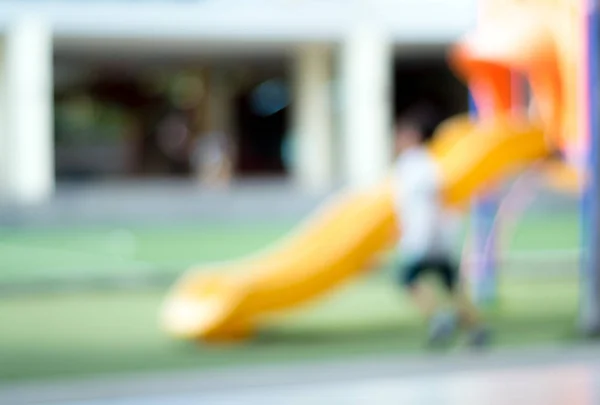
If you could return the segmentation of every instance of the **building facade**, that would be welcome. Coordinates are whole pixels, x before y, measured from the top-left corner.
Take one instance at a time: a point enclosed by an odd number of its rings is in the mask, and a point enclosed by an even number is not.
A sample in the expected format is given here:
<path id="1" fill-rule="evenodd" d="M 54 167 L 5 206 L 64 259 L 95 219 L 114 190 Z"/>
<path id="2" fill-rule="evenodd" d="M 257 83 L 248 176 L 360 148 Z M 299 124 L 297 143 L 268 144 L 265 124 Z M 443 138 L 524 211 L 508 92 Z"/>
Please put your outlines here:
<path id="1" fill-rule="evenodd" d="M 360 185 L 369 184 L 386 172 L 392 157 L 391 136 L 393 117 L 404 90 L 397 83 L 397 69 L 406 71 L 406 61 L 431 58 L 443 65 L 443 50 L 472 26 L 475 20 L 475 0 L 444 1 L 440 0 L 322 0 L 86 1 L 4 1 L 0 5 L 0 194 L 4 200 L 19 203 L 37 203 L 51 196 L 62 167 L 81 155 L 60 148 L 63 96 L 79 86 L 76 79 L 87 71 L 87 84 L 99 66 L 118 66 L 139 77 L 146 71 L 193 65 L 202 82 L 201 125 L 195 131 L 206 133 L 218 131 L 239 133 L 253 125 L 240 123 L 240 89 L 251 84 L 255 90 L 259 84 L 275 106 L 279 96 L 286 112 L 285 117 L 265 121 L 251 136 L 237 135 L 242 145 L 260 145 L 275 130 L 276 143 L 291 145 L 271 167 L 282 166 L 298 184 L 309 189 L 325 189 L 339 182 Z M 109 149 L 97 160 L 101 163 L 130 160 L 126 152 Z M 131 110 L 133 91 L 124 86 L 110 101 L 124 103 L 125 93 Z M 283 77 L 288 90 L 278 94 L 275 80 Z M 266 161 L 269 147 L 255 153 L 254 160 Z M 253 163 L 247 147 L 242 147 L 246 166 L 251 168 Z M 194 81 L 179 86 L 191 90 Z M 232 121 L 245 128 L 233 129 Z"/>

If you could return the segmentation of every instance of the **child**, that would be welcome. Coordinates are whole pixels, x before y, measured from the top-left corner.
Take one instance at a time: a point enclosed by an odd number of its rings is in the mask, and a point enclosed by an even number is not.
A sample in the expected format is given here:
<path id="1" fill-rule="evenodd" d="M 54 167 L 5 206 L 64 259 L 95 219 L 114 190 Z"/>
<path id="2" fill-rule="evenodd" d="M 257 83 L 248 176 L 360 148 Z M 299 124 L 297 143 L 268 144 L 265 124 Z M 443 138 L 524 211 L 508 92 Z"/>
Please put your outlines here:
<path id="1" fill-rule="evenodd" d="M 396 131 L 396 146 L 399 156 L 395 165 L 395 176 L 397 180 L 396 196 L 401 238 L 399 247 L 403 256 L 402 281 L 416 305 L 429 321 L 429 343 L 435 345 L 447 343 L 453 336 L 459 323 L 469 330 L 469 345 L 479 346 L 488 342 L 488 332 L 481 324 L 479 314 L 464 293 L 459 283 L 459 267 L 454 257 L 459 221 L 458 215 L 445 208 L 440 200 L 439 176 L 435 162 L 426 148 L 426 144 L 430 141 L 440 121 L 434 109 L 427 105 L 421 105 L 411 109 L 398 121 Z M 443 309 L 439 304 L 433 291 L 420 282 L 421 276 L 428 271 L 438 276 L 450 301 L 449 308 Z"/>

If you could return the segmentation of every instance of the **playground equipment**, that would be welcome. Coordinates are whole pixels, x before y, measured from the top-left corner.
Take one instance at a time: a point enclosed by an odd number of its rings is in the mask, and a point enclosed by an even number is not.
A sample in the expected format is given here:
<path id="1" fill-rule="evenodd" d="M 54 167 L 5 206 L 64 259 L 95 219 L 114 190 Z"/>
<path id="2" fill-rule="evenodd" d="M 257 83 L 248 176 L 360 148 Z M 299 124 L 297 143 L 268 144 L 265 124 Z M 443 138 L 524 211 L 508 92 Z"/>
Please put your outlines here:
<path id="1" fill-rule="evenodd" d="M 577 74 L 583 69 L 577 20 L 590 10 L 578 8 L 572 0 L 537 0 L 523 1 L 509 0 L 490 16 L 483 25 L 455 46 L 450 56 L 450 63 L 469 86 L 477 104 L 478 118 L 456 117 L 442 125 L 430 150 L 441 172 L 443 201 L 450 207 L 466 208 L 475 193 L 560 150 L 566 155 L 568 164 L 579 164 L 588 128 L 579 113 L 591 105 L 581 95 L 585 89 L 576 82 Z M 382 183 L 365 190 L 341 194 L 296 232 L 266 252 L 244 260 L 188 271 L 170 292 L 163 307 L 162 320 L 167 331 L 176 337 L 220 340 L 247 337 L 267 314 L 296 306 L 319 296 L 365 270 L 372 261 L 398 237 L 395 214 L 391 180 L 386 178 Z M 530 119 L 524 111 L 515 113 L 510 102 L 510 76 L 516 72 L 522 75 L 530 85 L 538 116 Z"/>
<path id="2" fill-rule="evenodd" d="M 496 195 L 486 197 L 493 200 L 494 210 L 485 211 L 476 209 L 473 215 L 476 221 L 478 215 L 484 217 L 483 222 L 487 228 L 481 227 L 481 223 L 475 225 L 467 234 L 461 256 L 461 272 L 470 285 L 473 298 L 478 305 L 483 306 L 497 303 L 498 276 L 495 267 L 504 262 L 502 258 L 504 249 L 508 246 L 515 233 L 522 218 L 537 196 L 542 189 L 551 190 L 566 195 L 578 196 L 582 190 L 581 177 L 575 169 L 558 160 L 544 160 L 533 164 L 517 178 L 501 198 Z"/>
<path id="3" fill-rule="evenodd" d="M 600 331 L 598 259 L 598 177 L 599 169 L 597 156 L 598 66 L 598 9 L 595 1 L 582 0 L 526 1 L 520 6 L 508 1 L 487 0 L 484 4 L 492 6 L 488 13 L 484 11 L 480 17 L 480 32 L 471 37 L 471 43 L 496 43 L 495 47 L 479 50 L 480 60 L 474 63 L 487 64 L 489 71 L 496 70 L 496 86 L 504 88 L 504 102 L 509 100 L 508 93 L 513 91 L 512 103 L 524 110 L 523 75 L 527 78 L 539 113 L 550 126 L 545 130 L 559 134 L 555 146 L 563 152 L 566 162 L 550 161 L 542 167 L 549 186 L 561 192 L 583 195 L 581 215 L 584 247 L 581 262 L 581 325 L 584 332 L 596 334 Z M 471 280 L 474 296 L 480 304 L 493 303 L 496 295 L 496 249 L 494 227 L 499 202 L 494 194 L 485 196 L 483 203 L 476 203 L 473 214 L 475 247 Z M 489 61 L 511 68 L 511 72 L 506 69 L 499 75 L 498 65 Z M 549 119 L 556 111 L 560 112 L 553 121 Z M 557 63 L 547 64 L 555 58 Z M 515 98 L 515 83 L 518 90 Z"/>

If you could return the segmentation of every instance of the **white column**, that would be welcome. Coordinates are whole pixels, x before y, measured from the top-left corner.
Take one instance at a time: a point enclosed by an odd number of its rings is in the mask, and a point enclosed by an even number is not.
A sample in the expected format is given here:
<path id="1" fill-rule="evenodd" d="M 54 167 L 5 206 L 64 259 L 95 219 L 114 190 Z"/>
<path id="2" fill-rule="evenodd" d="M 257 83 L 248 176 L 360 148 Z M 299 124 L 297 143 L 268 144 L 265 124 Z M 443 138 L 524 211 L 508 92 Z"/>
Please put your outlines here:
<path id="1" fill-rule="evenodd" d="M 208 74 L 208 84 L 207 88 L 209 101 L 207 106 L 208 110 L 207 119 L 208 117 L 208 130 L 213 131 L 222 132 L 230 136 L 232 136 L 234 115 L 234 107 L 233 103 L 234 89 L 231 81 L 228 76 L 228 72 L 220 70 L 219 68 L 211 68 Z"/>
<path id="2" fill-rule="evenodd" d="M 341 120 L 343 143 L 343 167 L 345 178 L 351 185 L 358 186 L 368 185 L 378 180 L 388 171 L 392 156 L 392 101 L 391 86 L 393 63 L 393 50 L 391 42 L 388 37 L 374 26 L 365 25 L 357 27 L 350 33 L 342 47 L 341 62 L 341 99 L 342 103 Z"/>
<path id="3" fill-rule="evenodd" d="M 321 45 L 306 45 L 298 49 L 293 67 L 294 99 L 292 104 L 293 112 L 293 122 L 292 126 L 293 140 L 293 176 L 300 185 L 310 190 L 325 190 L 332 186 L 334 176 L 333 151 L 333 143 L 331 77 L 331 53 L 327 46 Z"/>
<path id="4" fill-rule="evenodd" d="M 6 201 L 22 204 L 38 203 L 51 195 L 54 189 L 54 178 L 52 116 L 53 94 L 52 77 L 52 42 L 50 28 L 39 20 L 26 18 L 17 21 L 9 26 L 5 34 L 0 55 L 0 100 L 0 130 L 0 197 Z"/>

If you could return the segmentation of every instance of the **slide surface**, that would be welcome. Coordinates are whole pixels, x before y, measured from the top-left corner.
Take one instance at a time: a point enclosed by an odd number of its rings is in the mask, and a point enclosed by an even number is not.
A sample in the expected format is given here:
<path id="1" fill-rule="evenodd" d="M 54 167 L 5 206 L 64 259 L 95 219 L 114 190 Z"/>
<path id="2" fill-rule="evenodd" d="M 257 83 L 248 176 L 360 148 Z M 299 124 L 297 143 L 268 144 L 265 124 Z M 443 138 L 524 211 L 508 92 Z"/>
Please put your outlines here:
<path id="1" fill-rule="evenodd" d="M 162 323 L 167 332 L 175 337 L 191 339 L 224 340 L 247 337 L 265 314 L 297 306 L 320 296 L 365 270 L 380 254 L 397 240 L 398 221 L 402 220 L 395 217 L 393 181 L 387 179 L 375 187 L 357 192 L 350 192 L 339 195 L 293 234 L 270 249 L 256 256 L 229 263 L 189 270 L 173 288 L 165 301 L 162 313 Z M 460 117 L 441 127 L 438 146 L 432 144 L 432 152 L 439 164 L 445 186 L 443 192 L 448 204 L 456 206 L 463 205 L 477 189 L 549 154 L 542 132 L 531 126 L 498 121 L 495 125 L 479 128 Z"/>
<path id="2" fill-rule="evenodd" d="M 326 292 L 346 279 L 366 269 L 375 255 L 391 245 L 395 239 L 396 225 L 394 216 L 392 188 L 387 182 L 372 189 L 339 195 L 293 234 L 263 253 L 247 259 L 210 268 L 191 270 L 175 287 L 165 305 L 163 320 L 168 332 L 176 336 L 223 339 L 243 336 L 252 330 L 257 315 L 291 307 Z"/>

